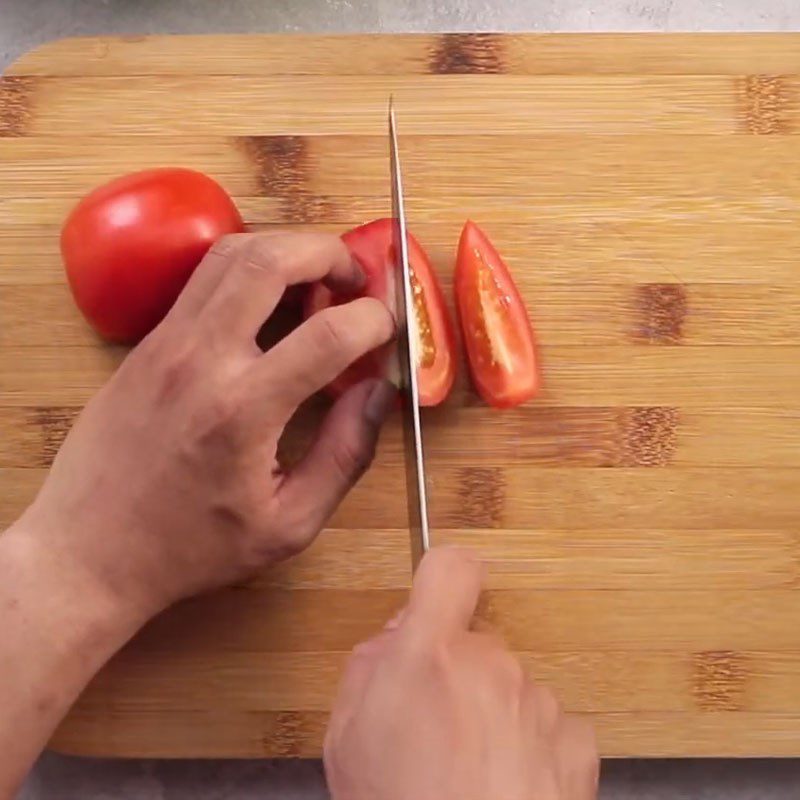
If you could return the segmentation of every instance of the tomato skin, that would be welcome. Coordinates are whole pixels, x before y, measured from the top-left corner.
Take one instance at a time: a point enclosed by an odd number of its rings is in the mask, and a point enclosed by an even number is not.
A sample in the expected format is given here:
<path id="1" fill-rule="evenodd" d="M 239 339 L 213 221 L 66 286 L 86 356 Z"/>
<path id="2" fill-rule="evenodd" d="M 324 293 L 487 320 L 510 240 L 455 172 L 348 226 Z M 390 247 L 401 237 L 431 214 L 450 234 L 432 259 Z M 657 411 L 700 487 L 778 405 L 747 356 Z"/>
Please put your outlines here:
<path id="1" fill-rule="evenodd" d="M 423 341 L 421 362 L 417 370 L 421 406 L 433 406 L 443 402 L 451 391 L 455 378 L 457 360 L 454 331 L 442 290 L 435 272 L 426 254 L 414 237 L 408 234 L 409 262 L 421 297 L 425 297 L 423 316 L 426 331 L 422 335 Z M 376 297 L 394 309 L 396 288 L 393 230 L 394 222 L 390 219 L 379 219 L 346 232 L 342 239 L 362 268 L 366 276 L 366 284 L 360 295 Z M 388 374 L 392 364 L 393 345 L 390 344 L 368 354 L 347 369 L 329 388 L 332 394 L 338 395 L 359 381 L 373 377 L 398 378 Z M 334 294 L 320 283 L 310 287 L 305 309 L 306 318 L 328 306 L 346 302 L 354 298 Z"/>
<path id="2" fill-rule="evenodd" d="M 211 245 L 223 235 L 244 230 L 243 221 L 233 201 L 221 186 L 204 174 L 184 168 L 162 168 L 133 173 L 113 180 L 87 194 L 71 212 L 62 229 L 61 250 L 68 281 L 77 305 L 93 328 L 104 338 L 120 343 L 134 343 L 143 337 L 162 320 Z"/>
<path id="3" fill-rule="evenodd" d="M 498 408 L 511 408 L 532 399 L 540 390 L 540 377 L 533 331 L 521 296 L 504 262 L 483 231 L 473 222 L 467 221 L 460 237 L 454 280 L 456 303 L 472 379 L 479 394 L 488 404 Z"/>

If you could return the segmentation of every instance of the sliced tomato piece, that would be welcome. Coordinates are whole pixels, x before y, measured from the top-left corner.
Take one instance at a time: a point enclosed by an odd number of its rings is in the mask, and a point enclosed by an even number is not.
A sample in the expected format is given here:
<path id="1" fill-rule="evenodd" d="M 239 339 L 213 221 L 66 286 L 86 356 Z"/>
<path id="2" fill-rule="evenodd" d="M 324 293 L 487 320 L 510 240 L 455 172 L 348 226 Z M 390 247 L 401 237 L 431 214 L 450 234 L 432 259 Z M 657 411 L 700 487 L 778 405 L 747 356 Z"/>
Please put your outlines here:
<path id="1" fill-rule="evenodd" d="M 470 370 L 476 388 L 486 403 L 499 408 L 514 407 L 534 397 L 541 386 L 533 332 L 523 300 L 504 262 L 483 231 L 474 222 L 466 221 L 459 243 L 454 282 L 455 297 Z"/>
<path id="2" fill-rule="evenodd" d="M 409 233 L 409 258 L 415 302 L 414 308 L 419 336 L 415 349 L 418 356 L 417 370 L 421 406 L 435 406 L 447 397 L 453 385 L 456 369 L 456 353 L 454 332 L 442 290 L 435 272 L 425 252 Z M 395 274 L 396 264 L 393 241 L 393 223 L 391 219 L 379 219 L 356 228 L 341 237 L 365 272 L 366 283 L 361 295 L 376 297 L 393 309 L 395 303 L 396 281 Z M 389 374 L 392 363 L 392 345 L 371 352 L 350 367 L 329 387 L 335 395 L 362 380 L 371 377 L 397 377 Z M 335 294 L 321 284 L 314 284 L 308 293 L 305 310 L 306 318 L 326 307 L 351 301 L 352 297 Z"/>

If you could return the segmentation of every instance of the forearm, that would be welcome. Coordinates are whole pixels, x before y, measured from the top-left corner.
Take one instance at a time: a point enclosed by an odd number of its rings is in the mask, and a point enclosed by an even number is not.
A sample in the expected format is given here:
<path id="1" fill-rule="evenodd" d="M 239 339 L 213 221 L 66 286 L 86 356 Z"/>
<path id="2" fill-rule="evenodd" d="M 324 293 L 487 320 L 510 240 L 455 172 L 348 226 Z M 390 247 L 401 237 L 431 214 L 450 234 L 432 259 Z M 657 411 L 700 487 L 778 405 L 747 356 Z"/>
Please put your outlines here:
<path id="1" fill-rule="evenodd" d="M 87 683 L 105 662 L 135 631 L 141 622 L 117 603 L 111 593 L 83 574 L 68 554 L 58 554 L 43 547 L 39 539 L 20 522 L 0 537 L 0 754 L 0 799 L 12 796 L 56 727 Z"/>

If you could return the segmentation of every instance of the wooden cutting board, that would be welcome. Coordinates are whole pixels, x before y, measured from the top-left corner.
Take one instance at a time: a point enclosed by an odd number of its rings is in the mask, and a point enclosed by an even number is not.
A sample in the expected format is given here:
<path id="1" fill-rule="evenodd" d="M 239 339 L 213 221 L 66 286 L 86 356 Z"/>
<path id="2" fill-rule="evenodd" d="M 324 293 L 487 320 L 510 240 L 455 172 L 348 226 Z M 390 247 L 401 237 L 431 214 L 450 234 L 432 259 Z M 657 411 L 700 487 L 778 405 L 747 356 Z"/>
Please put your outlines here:
<path id="1" fill-rule="evenodd" d="M 72 40 L 45 46 L 15 63 L 0 85 L 0 524 L 9 524 L 32 497 L 77 410 L 121 361 L 123 350 L 99 344 L 76 312 L 65 286 L 57 250 L 58 227 L 71 205 L 91 187 L 120 173 L 154 165 L 184 165 L 211 173 L 234 195 L 251 228 L 316 227 L 339 231 L 388 212 L 386 97 L 395 94 L 411 229 L 428 249 L 449 291 L 454 249 L 465 217 L 479 221 L 506 257 L 530 306 L 542 343 L 545 389 L 540 401 L 502 414 L 481 406 L 462 378 L 449 405 L 425 416 L 434 540 L 474 546 L 492 567 L 483 611 L 538 678 L 555 686 L 569 709 L 593 715 L 607 755 L 800 755 L 800 36 L 481 35 L 422 36 L 137 38 Z M 402 603 L 410 580 L 399 428 L 395 420 L 385 435 L 377 463 L 310 551 L 249 585 L 183 605 L 157 620 L 98 676 L 54 739 L 54 747 L 70 753 L 151 756 L 318 755 L 336 679 L 350 647 L 375 632 Z"/>

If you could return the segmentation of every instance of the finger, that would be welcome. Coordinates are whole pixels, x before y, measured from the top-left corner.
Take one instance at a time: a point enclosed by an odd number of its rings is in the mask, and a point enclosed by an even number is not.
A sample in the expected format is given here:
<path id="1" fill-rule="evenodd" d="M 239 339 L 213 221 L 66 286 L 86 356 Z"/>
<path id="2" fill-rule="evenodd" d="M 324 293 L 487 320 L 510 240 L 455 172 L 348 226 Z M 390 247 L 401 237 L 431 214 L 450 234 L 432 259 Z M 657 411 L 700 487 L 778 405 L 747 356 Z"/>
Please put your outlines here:
<path id="1" fill-rule="evenodd" d="M 558 727 L 557 740 L 555 744 L 555 752 L 562 785 L 565 790 L 564 796 L 570 800 L 591 800 L 596 797 L 600 767 L 595 734 L 593 727 L 587 720 L 570 715 L 563 717 Z"/>
<path id="2" fill-rule="evenodd" d="M 361 704 L 366 688 L 386 650 L 391 635 L 385 631 L 356 646 L 350 655 L 339 683 L 331 715 L 326 742 L 332 743 L 336 741 L 344 728 Z"/>
<path id="3" fill-rule="evenodd" d="M 442 638 L 468 629 L 478 601 L 484 576 L 483 566 L 470 551 L 459 547 L 435 547 L 424 557 L 419 566 L 414 580 L 404 624 L 405 628 L 413 628 L 427 637 Z"/>
<path id="4" fill-rule="evenodd" d="M 525 693 L 525 705 L 530 721 L 539 733 L 551 738 L 562 721 L 562 714 L 559 702 L 552 690 L 539 684 L 532 683 L 527 686 Z"/>
<path id="5" fill-rule="evenodd" d="M 169 317 L 195 318 L 219 284 L 225 271 L 230 264 L 235 253 L 249 238 L 250 234 L 239 233 L 226 235 L 213 244 L 196 268 L 170 311 Z"/>
<path id="6" fill-rule="evenodd" d="M 400 628 L 405 620 L 407 613 L 407 607 L 404 606 L 391 618 L 387 622 L 384 627 L 384 631 L 388 632 L 392 632 Z"/>
<path id="7" fill-rule="evenodd" d="M 258 400 L 253 407 L 266 408 L 262 398 L 267 392 L 272 400 L 270 412 L 282 411 L 288 418 L 300 403 L 335 379 L 350 365 L 364 355 L 389 341 L 394 335 L 394 320 L 385 305 L 375 298 L 361 298 L 343 305 L 333 306 L 316 313 L 262 356 L 252 375 L 252 390 Z"/>
<path id="8" fill-rule="evenodd" d="M 174 318 L 193 319 L 197 316 L 219 285 L 223 276 L 232 263 L 237 253 L 251 238 L 254 234 L 238 233 L 223 236 L 213 244 L 195 270 L 170 311 L 169 316 Z M 278 231 L 261 232 L 257 235 L 263 238 L 280 235 Z"/>
<path id="9" fill-rule="evenodd" d="M 224 250 L 221 258 L 227 262 L 223 266 L 221 278 L 199 313 L 198 322 L 212 335 L 228 341 L 253 341 L 260 327 L 269 317 L 282 297 L 287 286 L 321 280 L 336 291 L 356 293 L 363 285 L 364 276 L 340 238 L 331 234 L 283 232 L 269 235 L 250 234 L 234 241 L 226 257 Z"/>
<path id="10" fill-rule="evenodd" d="M 353 387 L 339 398 L 324 421 L 316 441 L 306 456 L 289 475 L 279 489 L 277 497 L 279 503 L 291 515 L 302 509 L 303 521 L 294 524 L 297 549 L 304 549 L 316 535 L 347 493 L 362 475 L 373 459 L 381 427 L 395 401 L 396 389 L 390 382 L 381 380 L 367 380 Z"/>

